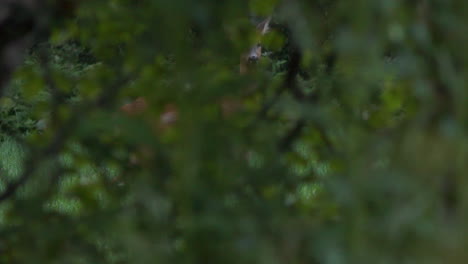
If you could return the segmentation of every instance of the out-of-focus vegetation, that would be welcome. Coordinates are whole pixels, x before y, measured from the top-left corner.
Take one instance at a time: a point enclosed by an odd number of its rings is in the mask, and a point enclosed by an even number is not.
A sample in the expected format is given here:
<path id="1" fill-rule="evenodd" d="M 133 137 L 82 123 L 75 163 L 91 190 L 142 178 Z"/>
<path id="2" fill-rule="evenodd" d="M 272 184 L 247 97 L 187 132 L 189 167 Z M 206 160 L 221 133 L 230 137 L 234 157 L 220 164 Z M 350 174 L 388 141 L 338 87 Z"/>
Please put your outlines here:
<path id="1" fill-rule="evenodd" d="M 466 177 L 468 173 L 468 102 L 467 75 L 468 2 L 451 0 L 379 1 L 320 1 L 238 0 L 212 1 L 163 0 L 51 1 L 35 9 L 27 9 L 34 0 L 0 3 L 0 16 L 0 207 L 0 263 L 414 263 L 464 263 L 468 258 Z M 272 16 L 271 31 L 261 39 L 265 57 L 247 74 L 239 75 L 239 57 L 257 41 L 255 28 L 249 21 L 249 15 Z M 138 96 L 144 96 L 149 108 L 139 115 L 127 116 L 118 109 Z M 178 121 L 162 127 L 159 120 L 168 108 L 177 109 Z M 23 51 L 22 64 L 9 63 Z"/>

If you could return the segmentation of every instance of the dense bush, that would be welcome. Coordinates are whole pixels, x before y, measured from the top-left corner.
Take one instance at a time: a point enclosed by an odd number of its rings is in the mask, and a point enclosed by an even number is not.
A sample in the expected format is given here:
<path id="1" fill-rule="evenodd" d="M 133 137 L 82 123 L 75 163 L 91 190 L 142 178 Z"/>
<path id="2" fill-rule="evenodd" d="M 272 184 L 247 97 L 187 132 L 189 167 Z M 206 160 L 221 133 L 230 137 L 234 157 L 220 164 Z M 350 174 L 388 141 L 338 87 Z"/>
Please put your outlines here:
<path id="1" fill-rule="evenodd" d="M 32 38 L 21 39 L 10 31 L 0 31 L 0 51 L 5 51 L 10 43 L 31 39 L 29 52 L 13 76 L 1 73 L 0 143 L 0 262 L 11 263 L 206 263 L 441 263 L 462 263 L 466 258 L 464 177 L 468 170 L 466 62 L 468 53 L 463 50 L 468 4 L 454 0 L 382 1 L 195 1 L 177 0 L 141 1 L 113 0 L 105 1 L 55 1 L 34 13 L 10 7 L 0 19 L 0 26 L 13 25 Z M 272 16 L 271 31 L 259 40 L 265 48 L 264 57 L 248 74 L 239 75 L 239 57 L 259 39 L 247 15 Z M 144 96 L 149 108 L 141 113 L 127 116 L 118 109 L 138 96 Z M 170 111 L 177 113 L 177 121 L 162 125 L 161 118 Z M 20 27 L 21 23 L 37 23 L 35 27 Z M 0 70 L 6 64 L 0 52 Z"/>

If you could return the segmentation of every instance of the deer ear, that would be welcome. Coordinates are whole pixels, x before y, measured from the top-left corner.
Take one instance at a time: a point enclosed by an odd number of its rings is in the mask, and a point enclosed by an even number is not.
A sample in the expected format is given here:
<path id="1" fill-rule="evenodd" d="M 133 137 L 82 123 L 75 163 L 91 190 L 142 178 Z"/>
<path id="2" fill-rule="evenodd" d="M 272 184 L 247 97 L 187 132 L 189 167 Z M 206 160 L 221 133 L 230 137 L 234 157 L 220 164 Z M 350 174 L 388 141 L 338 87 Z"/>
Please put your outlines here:
<path id="1" fill-rule="evenodd" d="M 257 25 L 257 29 L 262 33 L 260 34 L 264 34 L 268 32 L 269 30 L 269 26 L 271 18 L 272 17 L 268 17 Z"/>

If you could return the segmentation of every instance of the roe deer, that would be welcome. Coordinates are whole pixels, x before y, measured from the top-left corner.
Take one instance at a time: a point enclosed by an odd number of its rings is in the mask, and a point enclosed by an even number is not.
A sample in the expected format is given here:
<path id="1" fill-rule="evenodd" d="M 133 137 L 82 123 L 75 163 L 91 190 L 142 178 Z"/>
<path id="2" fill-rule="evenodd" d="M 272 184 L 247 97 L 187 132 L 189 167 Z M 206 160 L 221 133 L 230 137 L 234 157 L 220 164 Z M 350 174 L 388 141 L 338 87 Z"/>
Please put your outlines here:
<path id="1" fill-rule="evenodd" d="M 246 53 L 241 55 L 239 73 L 242 75 L 247 73 L 255 63 L 259 61 L 262 55 L 261 37 L 269 31 L 270 27 L 271 16 L 256 24 L 257 36 L 257 43 L 252 47 Z M 162 112 L 159 116 L 158 120 L 153 121 L 157 124 L 152 124 L 158 131 L 162 131 L 174 125 L 178 119 L 178 110 L 176 106 L 172 104 L 167 104 Z M 133 101 L 120 107 L 120 110 L 127 115 L 134 116 L 143 114 L 148 109 L 148 103 L 145 97 L 140 96 Z M 234 98 L 222 98 L 219 103 L 222 115 L 226 117 L 238 111 L 242 108 L 242 102 Z M 130 164 L 136 164 L 140 163 L 136 153 L 132 153 L 130 159 Z"/>
<path id="2" fill-rule="evenodd" d="M 262 56 L 262 47 L 260 41 L 260 37 L 266 34 L 270 28 L 271 17 L 270 16 L 255 25 L 259 36 L 258 41 L 254 46 L 252 46 L 247 53 L 241 55 L 239 71 L 240 74 L 246 74 L 249 70 Z M 148 104 L 145 98 L 140 96 L 133 101 L 124 105 L 120 109 L 121 111 L 129 115 L 135 115 L 143 113 L 148 108 Z M 160 126 L 165 127 L 174 124 L 178 118 L 178 113 L 177 108 L 173 105 L 167 105 L 164 112 L 161 115 L 159 119 Z M 235 101 L 234 99 L 225 99 L 220 102 L 221 109 L 224 115 L 234 112 L 236 107 L 237 109 L 240 103 Z"/>

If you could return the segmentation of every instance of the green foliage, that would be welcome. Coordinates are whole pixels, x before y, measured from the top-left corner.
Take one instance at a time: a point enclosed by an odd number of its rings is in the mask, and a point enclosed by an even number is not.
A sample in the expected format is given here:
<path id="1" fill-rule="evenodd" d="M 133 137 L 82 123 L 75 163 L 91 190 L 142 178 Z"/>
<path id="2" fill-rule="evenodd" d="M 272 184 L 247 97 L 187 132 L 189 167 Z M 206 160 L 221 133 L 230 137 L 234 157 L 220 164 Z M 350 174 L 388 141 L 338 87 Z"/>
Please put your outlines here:
<path id="1" fill-rule="evenodd" d="M 266 263 L 432 263 L 462 263 L 466 258 L 465 178 L 467 167 L 467 97 L 465 65 L 468 54 L 464 49 L 468 5 L 460 1 L 222 1 L 140 1 L 116 0 L 80 2 L 74 18 L 64 24 L 52 24 L 50 39 L 34 46 L 11 82 L 0 104 L 0 263 L 126 263 L 181 262 Z M 262 16 L 273 15 L 272 32 L 260 38 L 265 57 L 246 74 L 239 75 L 239 57 L 258 41 L 254 26 L 248 23 L 249 12 Z M 124 115 L 118 108 L 138 96 L 144 96 L 148 106 L 142 114 Z M 176 108 L 178 121 L 169 124 L 160 122 Z"/>

